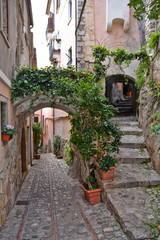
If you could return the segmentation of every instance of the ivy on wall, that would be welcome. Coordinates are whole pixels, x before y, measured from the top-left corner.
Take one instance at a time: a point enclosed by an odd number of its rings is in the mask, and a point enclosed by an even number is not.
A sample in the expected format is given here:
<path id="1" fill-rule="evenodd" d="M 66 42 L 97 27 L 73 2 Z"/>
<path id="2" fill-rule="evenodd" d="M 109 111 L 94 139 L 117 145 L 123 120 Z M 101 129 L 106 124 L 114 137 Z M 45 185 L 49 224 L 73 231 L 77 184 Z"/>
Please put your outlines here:
<path id="1" fill-rule="evenodd" d="M 102 78 L 107 76 L 107 71 L 113 60 L 118 67 L 119 65 L 120 70 L 124 72 L 124 67 L 128 67 L 134 59 L 139 61 L 138 69 L 137 67 L 136 73 L 137 79 L 136 77 L 135 83 L 139 91 L 140 91 L 142 86 L 143 86 L 145 80 L 145 76 L 147 73 L 149 69 L 150 65 L 150 60 L 148 52 L 147 52 L 145 47 L 143 47 L 139 50 L 135 52 L 129 52 L 123 49 L 119 48 L 116 48 L 118 49 L 112 51 L 102 46 L 96 46 L 92 48 L 93 52 L 93 56 L 95 57 L 95 63 L 94 68 L 96 75 L 96 80 L 98 81 Z M 106 65 L 103 61 L 107 59 L 108 59 L 108 64 Z"/>
<path id="2" fill-rule="evenodd" d="M 12 102 L 19 98 L 23 98 L 31 96 L 36 93 L 35 97 L 31 102 L 31 108 L 36 98 L 37 99 L 41 93 L 42 94 L 47 97 L 52 97 L 52 104 L 54 108 L 54 102 L 55 96 L 59 96 L 62 104 L 75 106 L 76 114 L 68 113 L 72 116 L 71 125 L 71 136 L 70 141 L 76 145 L 81 154 L 86 167 L 90 168 L 90 159 L 96 154 L 102 153 L 104 151 L 107 143 L 107 150 L 108 154 L 112 152 L 118 151 L 118 147 L 120 144 L 121 133 L 118 127 L 110 121 L 110 119 L 116 111 L 112 105 L 110 105 L 108 99 L 104 96 L 102 87 L 100 81 L 97 81 L 96 73 L 86 72 L 88 71 L 77 72 L 73 69 L 64 69 L 52 67 L 47 67 L 43 69 L 31 68 L 26 68 L 24 67 L 19 69 L 16 77 L 12 81 Z"/>

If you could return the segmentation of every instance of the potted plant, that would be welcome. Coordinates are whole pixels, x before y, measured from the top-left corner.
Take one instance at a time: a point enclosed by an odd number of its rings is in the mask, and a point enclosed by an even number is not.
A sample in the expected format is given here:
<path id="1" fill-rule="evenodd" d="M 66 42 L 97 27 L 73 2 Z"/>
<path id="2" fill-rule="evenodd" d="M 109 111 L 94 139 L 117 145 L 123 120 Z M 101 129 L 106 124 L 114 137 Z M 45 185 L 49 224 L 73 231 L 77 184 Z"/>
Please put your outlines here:
<path id="1" fill-rule="evenodd" d="M 12 135 L 16 134 L 16 131 L 13 126 L 9 125 L 4 125 L 6 126 L 3 126 L 1 131 L 2 133 L 2 141 L 9 141 L 12 137 Z"/>
<path id="2" fill-rule="evenodd" d="M 115 168 L 115 160 L 112 156 L 108 155 L 104 155 L 102 156 L 96 160 L 95 161 L 96 166 L 98 169 L 98 171 L 103 181 L 104 180 L 108 180 L 106 181 L 113 180 L 114 176 Z"/>
<path id="3" fill-rule="evenodd" d="M 34 148 L 35 158 L 39 159 L 40 157 L 40 155 L 38 151 L 40 147 L 41 139 L 41 138 L 43 134 L 43 130 L 41 124 L 38 122 L 37 122 L 33 124 L 32 127 L 33 132 Z"/>
<path id="4" fill-rule="evenodd" d="M 59 159 L 63 158 L 62 150 L 61 147 L 62 149 L 61 144 L 61 140 L 62 142 L 61 136 L 57 135 L 54 137 L 53 144 L 53 151 L 57 158 Z"/>
<path id="5" fill-rule="evenodd" d="M 88 176 L 85 182 L 81 185 L 84 192 L 86 198 L 89 202 L 91 204 L 97 204 L 101 202 L 101 187 L 100 189 L 96 181 L 95 177 L 91 176 Z"/>

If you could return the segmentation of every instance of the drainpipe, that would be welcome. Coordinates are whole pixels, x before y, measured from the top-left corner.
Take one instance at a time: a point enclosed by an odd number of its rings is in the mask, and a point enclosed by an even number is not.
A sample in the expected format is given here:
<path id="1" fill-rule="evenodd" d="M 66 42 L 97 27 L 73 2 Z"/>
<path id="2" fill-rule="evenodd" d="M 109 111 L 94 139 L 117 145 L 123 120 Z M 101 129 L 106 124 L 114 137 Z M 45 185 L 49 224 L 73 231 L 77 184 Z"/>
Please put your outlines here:
<path id="1" fill-rule="evenodd" d="M 31 1 L 29 0 L 27 1 L 28 5 L 30 18 L 30 24 L 29 39 L 29 67 L 31 67 L 31 30 L 33 27 L 33 19 L 31 5 Z M 33 166 L 32 159 L 32 116 L 33 116 L 31 112 L 30 113 L 29 119 L 30 125 L 30 130 L 29 134 L 30 142 L 30 165 Z"/>

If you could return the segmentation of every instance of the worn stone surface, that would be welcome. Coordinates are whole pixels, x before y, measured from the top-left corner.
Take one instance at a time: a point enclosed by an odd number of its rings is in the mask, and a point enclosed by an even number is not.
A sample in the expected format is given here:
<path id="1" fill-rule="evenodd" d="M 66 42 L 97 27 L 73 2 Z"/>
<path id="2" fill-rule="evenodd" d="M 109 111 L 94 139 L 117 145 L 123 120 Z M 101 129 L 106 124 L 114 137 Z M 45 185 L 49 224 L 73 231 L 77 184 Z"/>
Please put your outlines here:
<path id="1" fill-rule="evenodd" d="M 153 169 L 150 164 L 121 164 L 116 167 L 115 172 L 114 180 L 112 181 L 102 181 L 99 179 L 99 182 L 102 188 L 103 189 L 107 191 L 108 189 L 117 188 L 124 188 L 143 187 L 160 185 L 160 177 Z M 98 173 L 97 172 L 97 177 L 99 178 Z"/>
<path id="2" fill-rule="evenodd" d="M 140 94 L 140 108 L 139 120 L 141 125 L 142 125 L 144 137 L 145 138 L 146 146 L 150 154 L 152 163 L 156 171 L 160 174 L 160 155 L 159 151 L 160 147 L 160 137 L 158 134 L 157 136 L 151 134 L 151 127 L 153 123 L 154 123 L 156 119 L 152 118 L 152 115 L 160 112 L 159 101 L 156 101 L 154 97 L 155 93 L 152 92 L 151 89 L 148 84 L 148 81 L 150 81 L 150 76 L 146 76 L 146 82 L 143 87 Z M 160 78 L 160 71 L 159 67 L 160 63 L 160 52 L 156 52 L 158 53 L 154 56 L 153 63 L 153 79 L 158 82 Z"/>
<path id="3" fill-rule="evenodd" d="M 70 178 L 67 174 L 69 168 L 64 162 L 63 160 L 58 160 L 51 154 L 42 154 L 40 160 L 35 160 L 34 164 L 24 182 L 16 202 L 21 201 L 28 201 L 28 205 L 15 205 L 15 206 L 10 213 L 7 220 L 0 233 L 0 239 L 4 240 L 27 239 L 45 239 L 49 240 L 53 239 L 66 240 L 86 240 L 99 239 L 126 240 L 128 239 L 124 234 L 119 225 L 106 207 L 105 203 L 101 203 L 96 205 L 90 205 L 85 198 L 79 182 Z"/>
<path id="4" fill-rule="evenodd" d="M 129 135 L 142 135 L 143 132 L 142 129 L 137 126 L 120 126 L 120 130 L 124 133 L 122 134 Z"/>
<path id="5" fill-rule="evenodd" d="M 129 189 L 118 189 L 108 190 L 107 195 L 107 204 L 109 208 L 113 213 L 119 222 L 130 239 L 137 239 L 135 240 L 142 239 L 144 240 L 149 239 L 153 239 L 153 236 L 151 232 L 151 228 L 147 224 L 151 223 L 155 225 L 155 230 L 157 230 L 158 225 L 156 225 L 157 220 L 160 220 L 159 216 L 160 208 L 160 190 L 153 189 L 147 188 L 133 188 Z"/>
<path id="6" fill-rule="evenodd" d="M 122 139 L 122 146 L 119 153 L 116 157 L 118 161 L 117 167 L 115 173 L 115 177 L 113 181 L 102 181 L 98 173 L 96 173 L 97 178 L 99 183 L 104 191 L 104 198 L 106 201 L 108 207 L 116 218 L 120 224 L 123 230 L 127 235 L 129 239 L 134 240 L 140 240 L 157 239 L 159 240 L 160 236 L 160 231 L 158 238 L 154 238 L 153 231 L 158 231 L 158 225 L 160 209 L 160 177 L 153 168 L 152 164 L 147 162 L 148 163 L 138 164 L 139 163 L 145 162 L 150 160 L 150 157 L 148 153 L 146 148 L 144 148 L 144 139 L 138 132 L 134 135 L 124 135 Z M 120 126 L 123 126 L 123 131 L 130 129 L 132 132 L 137 128 L 138 124 L 129 121 L 128 122 L 123 122 L 119 121 Z M 150 224 L 150 223 L 154 224 L 154 228 L 153 230 L 146 224 Z M 137 144 L 137 148 L 133 147 Z M 152 187 L 153 188 L 143 188 L 146 187 Z"/>
<path id="7" fill-rule="evenodd" d="M 121 147 L 125 148 L 129 147 L 130 148 L 141 148 L 145 147 L 144 137 L 143 136 L 131 135 L 124 135 L 123 137 L 122 135 L 121 142 Z"/>
<path id="8" fill-rule="evenodd" d="M 146 162 L 150 160 L 150 157 L 147 150 L 145 149 L 147 148 L 130 148 L 126 147 L 128 148 L 123 148 L 121 147 L 118 154 L 114 154 L 115 158 L 116 159 L 118 163 L 141 163 Z"/>

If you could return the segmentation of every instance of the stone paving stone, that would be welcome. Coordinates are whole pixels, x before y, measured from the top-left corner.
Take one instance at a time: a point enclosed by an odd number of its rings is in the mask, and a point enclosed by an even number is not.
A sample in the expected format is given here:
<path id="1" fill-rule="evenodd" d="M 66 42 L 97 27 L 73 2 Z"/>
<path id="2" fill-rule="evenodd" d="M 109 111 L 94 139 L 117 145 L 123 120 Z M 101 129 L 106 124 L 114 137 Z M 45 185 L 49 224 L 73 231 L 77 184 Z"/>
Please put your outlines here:
<path id="1" fill-rule="evenodd" d="M 129 135 L 142 135 L 143 134 L 143 130 L 140 128 L 136 126 L 120 126 L 120 130 L 124 133 L 122 134 Z"/>
<path id="2" fill-rule="evenodd" d="M 152 168 L 150 163 L 149 162 L 146 166 L 142 164 L 118 164 L 116 168 L 115 173 L 114 180 L 112 181 L 102 181 L 98 173 L 96 175 L 98 179 L 99 184 L 101 187 L 103 189 L 107 191 L 107 189 L 120 188 L 125 188 L 142 187 L 146 187 L 160 185 L 160 177 Z"/>
<path id="3" fill-rule="evenodd" d="M 153 239 L 153 235 L 151 233 L 151 228 L 146 224 L 151 223 L 155 223 L 156 225 L 157 220 L 160 220 L 160 186 L 158 194 L 156 188 L 142 188 L 122 189 L 118 189 L 108 190 L 107 199 L 108 206 L 123 227 L 123 229 L 131 239 L 135 239 L 137 240 L 142 239 L 146 240 Z M 117 231 L 113 233 L 118 236 Z"/>
<path id="4" fill-rule="evenodd" d="M 58 160 L 51 154 L 42 154 L 40 160 L 36 160 L 33 162 L 34 166 L 30 169 L 29 173 L 24 182 L 16 201 L 29 200 L 28 206 L 14 205 L 15 206 L 10 213 L 0 233 L 0 240 L 16 240 L 21 224 L 23 218 L 24 210 L 28 207 L 28 210 L 24 220 L 22 235 L 19 239 L 24 240 L 38 239 L 39 240 L 54 240 L 53 227 L 53 220 L 55 221 L 54 229 L 55 231 L 57 226 L 57 232 L 58 240 L 94 240 L 92 233 L 94 233 L 97 239 L 107 240 L 105 239 L 117 240 L 117 237 L 123 239 L 127 239 L 119 225 L 106 207 L 105 203 L 101 203 L 96 205 L 90 205 L 85 198 L 79 182 L 70 178 L 67 174 L 68 170 L 68 167 L 62 159 Z M 104 234 L 108 234 L 103 229 L 111 228 L 108 237 Z M 114 236 L 117 231 L 118 236 Z M 90 224 L 90 227 L 86 224 Z M 91 228 L 93 232 L 91 233 Z M 86 221 L 87 218 L 88 223 Z"/>
<path id="5" fill-rule="evenodd" d="M 130 148 L 141 148 L 145 147 L 145 143 L 144 138 L 143 136 L 131 135 L 124 135 L 123 137 L 122 135 L 121 142 L 121 147 Z"/>
<path id="6" fill-rule="evenodd" d="M 136 164 L 140 164 L 141 163 L 150 161 L 150 157 L 148 152 L 146 148 L 124 148 L 120 147 L 119 149 L 119 153 L 113 155 L 119 164 L 120 163 Z"/>

